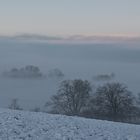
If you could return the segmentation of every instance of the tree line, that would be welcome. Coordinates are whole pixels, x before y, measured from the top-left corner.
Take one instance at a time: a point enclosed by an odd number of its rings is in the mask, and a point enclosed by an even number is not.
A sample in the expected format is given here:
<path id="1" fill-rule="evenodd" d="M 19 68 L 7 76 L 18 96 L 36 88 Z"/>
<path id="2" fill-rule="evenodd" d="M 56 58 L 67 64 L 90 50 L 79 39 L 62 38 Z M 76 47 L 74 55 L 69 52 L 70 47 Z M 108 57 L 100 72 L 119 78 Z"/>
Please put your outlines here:
<path id="1" fill-rule="evenodd" d="M 85 80 L 78 79 L 76 80 L 66 80 L 61 83 L 58 91 L 55 96 L 54 94 L 52 97 L 49 103 L 47 102 L 46 106 L 50 105 L 50 111 L 51 113 L 62 114 L 73 116 L 79 116 L 91 118 L 102 119 L 125 122 L 140 123 L 140 106 L 139 108 L 140 102 L 140 93 L 139 95 L 139 99 L 138 99 L 134 96 L 132 92 L 129 91 L 127 87 L 123 84 L 116 82 L 109 83 L 105 83 L 104 85 L 97 87 L 93 92 L 93 89 L 89 81 Z"/>
<path id="2" fill-rule="evenodd" d="M 128 87 L 123 84 L 118 82 L 114 82 L 106 83 L 102 85 L 97 87 L 96 89 L 92 87 L 90 82 L 86 80 L 76 79 L 74 80 L 66 80 L 62 81 L 56 94 L 51 97 L 49 102 L 46 103 L 45 106 L 47 109 L 46 113 L 61 114 L 71 116 L 77 116 L 90 118 L 106 120 L 125 122 L 134 123 L 140 124 L 140 95 L 139 93 L 137 98 L 130 90 L 129 92 Z M 9 106 L 10 109 L 14 109 L 21 110 L 23 109 L 19 106 L 17 99 L 13 99 L 11 104 Z M 38 107 L 37 107 L 32 110 L 33 111 L 39 112 L 42 110 Z"/>

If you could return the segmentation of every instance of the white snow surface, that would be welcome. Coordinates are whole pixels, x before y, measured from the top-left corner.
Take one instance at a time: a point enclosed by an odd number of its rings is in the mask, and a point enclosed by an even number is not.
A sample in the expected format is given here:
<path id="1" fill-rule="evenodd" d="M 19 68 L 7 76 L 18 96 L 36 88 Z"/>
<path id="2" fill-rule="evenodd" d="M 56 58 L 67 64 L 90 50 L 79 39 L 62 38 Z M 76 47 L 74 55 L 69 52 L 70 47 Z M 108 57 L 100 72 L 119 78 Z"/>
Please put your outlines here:
<path id="1" fill-rule="evenodd" d="M 140 125 L 136 125 L 121 123 L 105 121 L 92 119 L 88 119 L 77 117 L 70 117 L 62 115 L 53 115 L 45 113 L 39 113 L 24 111 L 14 111 L 6 109 L 0 109 L 0 140 L 140 140 Z"/>

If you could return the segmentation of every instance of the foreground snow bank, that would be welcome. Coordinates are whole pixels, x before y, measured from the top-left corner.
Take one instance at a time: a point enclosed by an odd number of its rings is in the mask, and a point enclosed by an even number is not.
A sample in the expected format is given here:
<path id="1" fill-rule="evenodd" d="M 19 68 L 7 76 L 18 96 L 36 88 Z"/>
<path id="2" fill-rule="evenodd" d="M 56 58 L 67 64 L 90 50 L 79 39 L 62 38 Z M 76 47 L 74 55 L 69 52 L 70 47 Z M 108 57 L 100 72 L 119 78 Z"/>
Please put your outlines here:
<path id="1" fill-rule="evenodd" d="M 19 111 L 15 111 L 0 109 L 0 140 L 140 140 L 140 126 L 136 125 L 127 124 L 111 122 L 91 119 L 87 119 L 75 117 L 70 117 L 59 115 L 53 115 L 42 113 L 38 113 Z"/>

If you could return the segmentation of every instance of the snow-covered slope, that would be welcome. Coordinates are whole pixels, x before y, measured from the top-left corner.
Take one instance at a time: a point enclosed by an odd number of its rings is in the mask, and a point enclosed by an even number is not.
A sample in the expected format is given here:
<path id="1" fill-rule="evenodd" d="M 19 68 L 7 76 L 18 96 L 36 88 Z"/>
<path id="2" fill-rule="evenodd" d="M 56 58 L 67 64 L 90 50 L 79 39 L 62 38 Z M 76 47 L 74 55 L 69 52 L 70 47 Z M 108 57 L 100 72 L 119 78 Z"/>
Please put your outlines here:
<path id="1" fill-rule="evenodd" d="M 76 117 L 70 117 L 59 115 L 52 115 L 44 113 L 37 113 L 21 111 L 14 111 L 2 109 L 0 109 L 0 140 L 140 140 L 140 126 L 136 125 L 127 124 L 104 121 L 103 121 L 91 119 L 87 119 Z"/>

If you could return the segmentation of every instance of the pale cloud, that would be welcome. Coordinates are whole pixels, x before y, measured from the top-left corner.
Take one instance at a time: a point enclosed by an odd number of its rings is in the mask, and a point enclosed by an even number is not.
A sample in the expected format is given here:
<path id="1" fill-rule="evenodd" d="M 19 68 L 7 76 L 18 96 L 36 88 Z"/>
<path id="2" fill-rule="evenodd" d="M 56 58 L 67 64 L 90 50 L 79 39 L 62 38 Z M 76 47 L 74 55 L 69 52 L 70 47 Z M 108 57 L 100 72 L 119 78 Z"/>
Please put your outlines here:
<path id="1" fill-rule="evenodd" d="M 15 40 L 32 41 L 47 41 L 49 43 L 103 43 L 120 42 L 140 42 L 140 36 L 134 36 L 118 35 L 112 35 L 108 36 L 102 35 L 94 35 L 90 36 L 82 35 L 63 36 L 53 36 L 47 35 L 33 34 L 23 33 L 25 34 L 10 35 L 12 36 L 4 35 L 6 36 L 2 35 L 1 34 L 0 39 L 6 39 Z"/>

